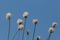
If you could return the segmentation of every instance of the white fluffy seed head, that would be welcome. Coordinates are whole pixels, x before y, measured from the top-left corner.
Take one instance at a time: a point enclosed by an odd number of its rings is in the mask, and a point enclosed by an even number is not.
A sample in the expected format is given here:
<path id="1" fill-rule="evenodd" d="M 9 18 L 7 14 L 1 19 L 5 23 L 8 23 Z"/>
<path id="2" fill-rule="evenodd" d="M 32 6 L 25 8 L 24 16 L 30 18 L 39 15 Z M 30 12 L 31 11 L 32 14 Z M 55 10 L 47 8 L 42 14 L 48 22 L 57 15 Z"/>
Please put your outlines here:
<path id="1" fill-rule="evenodd" d="M 56 23 L 58 22 L 53 22 L 52 25 L 53 28 L 56 28 L 58 24 Z"/>
<path id="2" fill-rule="evenodd" d="M 37 40 L 41 40 L 41 37 L 39 36 L 37 36 Z"/>
<path id="3" fill-rule="evenodd" d="M 37 18 L 36 20 L 35 18 L 33 21 L 33 24 L 37 24 L 38 22 Z"/>
<path id="4" fill-rule="evenodd" d="M 17 22 L 18 26 L 19 25 L 23 23 L 23 20 L 22 19 L 18 19 Z"/>
<path id="5" fill-rule="evenodd" d="M 48 33 L 53 33 L 54 32 L 54 28 L 52 27 L 50 27 L 48 31 L 50 32 Z"/>
<path id="6" fill-rule="evenodd" d="M 18 26 L 18 30 L 23 30 L 24 28 L 24 26 L 22 24 Z"/>
<path id="7" fill-rule="evenodd" d="M 29 14 L 28 13 L 26 10 L 23 15 L 24 18 L 27 18 Z"/>
<path id="8" fill-rule="evenodd" d="M 7 19 L 10 19 L 11 17 L 11 13 L 7 13 L 6 16 Z"/>

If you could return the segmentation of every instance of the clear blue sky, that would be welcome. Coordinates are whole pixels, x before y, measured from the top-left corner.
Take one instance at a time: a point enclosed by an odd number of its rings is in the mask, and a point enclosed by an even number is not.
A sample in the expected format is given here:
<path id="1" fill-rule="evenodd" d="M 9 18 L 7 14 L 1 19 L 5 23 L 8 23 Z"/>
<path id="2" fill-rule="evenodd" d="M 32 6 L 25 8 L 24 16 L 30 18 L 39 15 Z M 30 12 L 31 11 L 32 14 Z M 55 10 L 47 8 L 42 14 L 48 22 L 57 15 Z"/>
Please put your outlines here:
<path id="1" fill-rule="evenodd" d="M 51 40 L 60 40 L 60 0 L 0 0 L 0 40 L 7 40 L 8 26 L 8 21 L 5 16 L 6 16 L 7 11 L 8 12 L 11 12 L 12 13 L 11 26 L 11 31 L 10 40 L 14 34 L 17 30 L 18 29 L 17 26 L 18 28 L 17 22 L 16 22 L 18 18 L 20 18 L 24 20 L 24 18 L 22 16 L 24 11 L 28 11 L 29 12 L 29 16 L 27 20 L 27 23 L 26 28 L 27 26 L 26 30 L 30 30 L 30 40 L 31 40 L 34 26 L 32 22 L 33 19 L 38 19 L 39 21 L 39 22 L 36 28 L 37 30 L 36 31 L 35 38 L 36 40 L 36 36 L 39 35 L 40 35 L 42 40 L 46 40 L 46 38 L 47 38 L 49 33 L 48 32 L 49 27 L 51 27 L 52 23 L 53 22 L 57 22 L 58 23 L 58 27 L 56 28 L 54 33 L 52 35 Z M 20 40 L 22 36 L 22 30 L 20 33 Z M 27 37 L 26 34 L 24 39 L 27 40 Z M 18 34 L 15 39 L 16 40 L 17 40 L 17 38 Z"/>

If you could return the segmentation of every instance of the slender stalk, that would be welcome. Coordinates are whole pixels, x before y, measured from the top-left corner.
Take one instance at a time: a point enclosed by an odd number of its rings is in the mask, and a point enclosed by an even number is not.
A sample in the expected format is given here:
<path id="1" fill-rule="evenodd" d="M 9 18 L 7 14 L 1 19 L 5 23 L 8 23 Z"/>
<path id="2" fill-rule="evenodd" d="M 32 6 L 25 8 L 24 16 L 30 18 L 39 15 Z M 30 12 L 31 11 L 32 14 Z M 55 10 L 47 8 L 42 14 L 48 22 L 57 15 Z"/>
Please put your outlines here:
<path id="1" fill-rule="evenodd" d="M 10 20 L 9 18 L 9 23 L 8 34 L 8 40 L 9 40 L 10 36 Z"/>
<path id="2" fill-rule="evenodd" d="M 23 31 L 22 40 L 24 40 L 24 36 L 26 25 L 26 19 L 25 17 L 24 27 Z"/>
<path id="3" fill-rule="evenodd" d="M 16 36 L 18 32 L 18 30 L 14 35 L 12 39 L 13 40 L 14 40 L 14 39 Z"/>
<path id="4" fill-rule="evenodd" d="M 29 31 L 27 31 L 27 40 L 29 40 Z"/>
<path id="5" fill-rule="evenodd" d="M 19 29 L 18 36 L 18 40 L 20 40 L 20 31 Z"/>
<path id="6" fill-rule="evenodd" d="M 36 27 L 36 23 L 35 25 L 33 35 L 32 40 L 34 40 L 35 31 Z"/>
<path id="7" fill-rule="evenodd" d="M 27 35 L 27 40 L 29 40 L 29 35 Z"/>
<path id="8" fill-rule="evenodd" d="M 51 40 L 50 39 L 52 33 L 50 33 L 47 40 Z"/>

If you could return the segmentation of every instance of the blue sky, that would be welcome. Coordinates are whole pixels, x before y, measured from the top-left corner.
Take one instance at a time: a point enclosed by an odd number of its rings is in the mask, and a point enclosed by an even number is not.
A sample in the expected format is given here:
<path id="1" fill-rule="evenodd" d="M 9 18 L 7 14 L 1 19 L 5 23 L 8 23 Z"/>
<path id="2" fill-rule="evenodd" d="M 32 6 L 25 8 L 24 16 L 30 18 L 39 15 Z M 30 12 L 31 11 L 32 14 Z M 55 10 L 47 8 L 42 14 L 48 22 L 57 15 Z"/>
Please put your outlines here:
<path id="1" fill-rule="evenodd" d="M 46 38 L 47 38 L 49 33 L 48 32 L 49 26 L 50 28 L 53 22 L 57 22 L 58 23 L 58 27 L 56 28 L 54 33 L 52 35 L 51 40 L 59 40 L 60 38 L 60 34 L 59 36 L 60 32 L 60 26 L 59 28 L 60 24 L 59 26 L 60 22 L 60 0 L 0 0 L 0 40 L 7 40 L 8 26 L 8 21 L 5 16 L 6 16 L 7 11 L 8 12 L 11 12 L 12 13 L 11 24 L 11 29 L 10 40 L 11 40 L 11 39 L 16 31 L 17 31 L 18 28 L 16 27 L 18 27 L 17 22 L 16 22 L 18 18 L 20 18 L 24 20 L 23 16 L 22 16 L 24 12 L 24 11 L 28 11 L 29 13 L 29 17 L 28 15 L 27 21 L 26 30 L 30 30 L 30 40 L 32 39 L 32 35 L 34 26 L 32 22 L 33 19 L 38 19 L 39 21 L 39 22 L 36 28 L 35 38 L 36 40 L 36 36 L 39 35 L 41 36 L 41 40 L 46 40 Z M 20 40 L 22 36 L 22 31 L 20 31 Z M 25 38 L 23 39 L 27 40 L 27 37 L 25 32 Z M 15 39 L 16 40 L 17 40 L 18 34 L 17 35 Z"/>

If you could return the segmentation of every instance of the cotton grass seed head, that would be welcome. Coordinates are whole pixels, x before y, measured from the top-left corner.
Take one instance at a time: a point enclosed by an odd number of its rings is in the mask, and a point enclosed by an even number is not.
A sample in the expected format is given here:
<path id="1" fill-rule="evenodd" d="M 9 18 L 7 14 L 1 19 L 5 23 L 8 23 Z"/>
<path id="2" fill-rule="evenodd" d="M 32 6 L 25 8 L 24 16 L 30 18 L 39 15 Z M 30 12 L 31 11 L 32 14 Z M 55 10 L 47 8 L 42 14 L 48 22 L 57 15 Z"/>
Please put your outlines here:
<path id="1" fill-rule="evenodd" d="M 26 10 L 23 15 L 24 18 L 27 18 L 29 14 L 28 13 Z"/>
<path id="2" fill-rule="evenodd" d="M 7 19 L 10 19 L 11 17 L 11 13 L 7 13 L 6 16 Z"/>

